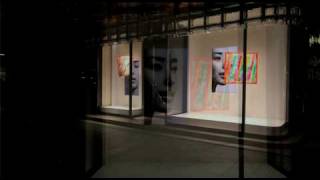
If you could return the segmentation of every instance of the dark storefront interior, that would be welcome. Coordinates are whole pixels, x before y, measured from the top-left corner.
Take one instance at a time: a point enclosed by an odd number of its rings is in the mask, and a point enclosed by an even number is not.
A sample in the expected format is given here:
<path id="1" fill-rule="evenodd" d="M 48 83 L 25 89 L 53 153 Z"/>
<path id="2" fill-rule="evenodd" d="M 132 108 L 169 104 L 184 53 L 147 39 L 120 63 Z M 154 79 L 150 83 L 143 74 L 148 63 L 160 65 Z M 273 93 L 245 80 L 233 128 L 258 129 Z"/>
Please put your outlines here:
<path id="1" fill-rule="evenodd" d="M 93 2 L 56 1 L 38 3 L 24 2 L 18 6 L 13 2 L 1 2 L 0 12 L 1 122 L 1 177 L 27 176 L 72 177 L 230 177 L 238 178 L 251 177 L 302 177 L 317 175 L 317 164 L 320 160 L 318 127 L 319 77 L 319 52 L 320 38 L 319 23 L 315 20 L 316 6 L 298 1 L 260 2 L 223 2 L 119 2 L 97 1 Z"/>

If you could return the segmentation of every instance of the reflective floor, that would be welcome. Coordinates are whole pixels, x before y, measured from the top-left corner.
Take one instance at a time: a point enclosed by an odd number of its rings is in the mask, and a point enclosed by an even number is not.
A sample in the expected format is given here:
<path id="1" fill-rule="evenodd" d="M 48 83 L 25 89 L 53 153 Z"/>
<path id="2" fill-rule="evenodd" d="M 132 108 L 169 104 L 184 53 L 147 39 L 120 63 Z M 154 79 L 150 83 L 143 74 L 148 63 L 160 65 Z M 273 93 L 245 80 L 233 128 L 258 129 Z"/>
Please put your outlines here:
<path id="1" fill-rule="evenodd" d="M 143 128 L 136 128 L 114 125 L 87 120 L 85 123 L 87 138 L 87 170 L 93 165 L 94 159 L 101 158 L 103 165 L 98 168 L 98 170 L 93 173 L 92 177 L 98 178 L 109 177 L 239 177 L 239 159 L 238 148 L 230 147 L 202 142 L 177 136 L 160 133 L 154 133 Z M 267 156 L 265 152 L 245 150 L 244 157 L 244 177 L 270 177 L 284 178 L 286 177 L 267 163 Z"/>

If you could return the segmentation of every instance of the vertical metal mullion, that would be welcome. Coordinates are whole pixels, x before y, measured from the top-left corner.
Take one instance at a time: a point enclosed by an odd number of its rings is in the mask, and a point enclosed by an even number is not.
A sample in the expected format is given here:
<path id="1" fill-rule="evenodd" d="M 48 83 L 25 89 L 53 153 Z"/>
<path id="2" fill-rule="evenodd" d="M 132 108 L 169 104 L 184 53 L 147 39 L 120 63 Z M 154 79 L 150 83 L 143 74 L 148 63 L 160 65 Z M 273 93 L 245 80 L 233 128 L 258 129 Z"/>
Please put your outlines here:
<path id="1" fill-rule="evenodd" d="M 126 12 L 126 39 L 129 40 L 129 28 L 128 21 L 129 23 L 128 19 L 129 15 L 127 14 L 129 13 L 128 8 L 128 4 L 127 2 L 126 9 L 127 7 Z"/>
<path id="2" fill-rule="evenodd" d="M 291 26 L 292 28 L 291 24 L 289 24 L 287 30 L 287 41 L 288 39 L 287 46 L 287 51 L 286 68 L 286 95 L 285 99 L 286 103 L 285 108 L 286 108 L 285 121 L 288 122 L 290 117 L 290 109 L 289 105 L 290 101 L 290 95 L 291 97 L 290 91 L 291 81 L 290 83 L 291 77 L 291 60 L 290 62 L 291 56 Z M 288 128 L 288 133 L 289 135 L 292 133 L 292 129 L 290 128 Z M 283 151 L 281 151 L 280 157 L 284 157 Z M 281 160 L 280 164 L 283 164 L 283 158 L 281 158 Z"/>
<path id="3" fill-rule="evenodd" d="M 151 20 L 150 16 L 147 15 L 146 17 L 146 21 L 144 22 L 148 23 L 146 25 L 146 29 L 147 29 L 146 33 L 143 33 L 147 36 L 150 36 L 151 34 L 151 23 L 150 18 Z"/>
<path id="4" fill-rule="evenodd" d="M 190 32 L 191 28 L 191 2 L 188 2 L 188 32 Z"/>
<path id="5" fill-rule="evenodd" d="M 244 136 L 245 130 L 245 124 L 246 106 L 246 75 L 247 61 L 246 63 L 247 55 L 247 11 L 245 10 L 243 10 L 244 16 L 243 15 L 244 20 L 244 24 L 243 41 L 243 76 L 243 93 L 243 97 L 242 106 L 243 104 L 242 111 L 242 129 L 241 127 L 242 136 Z"/>
<path id="6" fill-rule="evenodd" d="M 279 16 L 278 15 L 278 10 L 279 6 L 275 5 L 274 8 L 274 16 L 276 21 L 278 21 Z"/>
<path id="7" fill-rule="evenodd" d="M 165 25 L 165 34 L 168 34 L 169 18 L 169 17 L 170 16 L 166 15 L 165 23 L 164 27 Z"/>
<path id="8" fill-rule="evenodd" d="M 243 15 L 243 5 L 241 2 L 240 7 L 240 14 L 239 21 L 240 25 L 243 24 L 244 20 Z"/>
<path id="9" fill-rule="evenodd" d="M 224 7 L 221 7 L 221 27 L 224 27 L 224 16 L 225 12 L 224 11 Z"/>
<path id="10" fill-rule="evenodd" d="M 264 22 L 265 20 L 265 14 L 266 6 L 264 2 L 261 7 L 261 21 Z"/>
<path id="11" fill-rule="evenodd" d="M 177 13 L 178 9 L 178 3 L 176 2 L 174 2 L 173 18 L 173 22 L 174 28 L 173 32 L 176 34 L 177 34 L 177 26 L 176 25 L 177 21 L 177 17 L 178 11 Z"/>
<path id="12" fill-rule="evenodd" d="M 100 43 L 99 47 L 97 51 L 98 56 L 97 59 L 97 72 L 96 76 L 97 82 L 96 80 L 97 84 L 97 109 L 99 113 L 102 107 L 102 78 L 103 74 L 102 70 L 103 70 L 102 64 L 103 64 L 102 60 L 102 56 L 103 44 Z"/>
<path id="13" fill-rule="evenodd" d="M 140 67 L 139 73 L 141 73 L 141 89 L 142 87 L 141 92 L 142 108 L 142 114 L 140 112 L 140 115 L 142 115 L 144 114 L 144 110 L 145 106 L 144 101 L 145 103 L 144 99 L 145 101 L 145 95 L 144 90 L 145 92 L 144 86 L 145 88 L 144 84 L 145 86 L 144 82 L 145 83 L 144 81 L 145 77 L 144 79 L 145 75 L 144 68 L 145 59 L 144 55 L 145 56 L 144 52 L 143 41 L 141 41 L 141 46 L 142 48 L 140 49 L 141 57 L 140 63 L 141 69 Z"/>
<path id="14" fill-rule="evenodd" d="M 169 52 L 170 54 L 169 43 L 169 38 L 166 38 L 167 43 L 166 46 L 166 62 L 165 60 L 166 64 L 166 78 L 165 76 L 166 82 L 166 98 L 168 98 L 169 82 L 168 84 L 170 69 L 170 56 Z M 168 117 L 168 103 L 166 103 L 165 119 L 165 123 L 169 122 L 167 121 Z"/>
<path id="15" fill-rule="evenodd" d="M 112 40 L 112 36 L 114 29 L 109 29 L 108 34 L 108 40 L 111 41 Z"/>
<path id="16" fill-rule="evenodd" d="M 206 8 L 207 4 L 205 1 L 204 3 L 203 15 L 204 19 L 204 29 L 207 30 L 207 6 Z"/>
<path id="17" fill-rule="evenodd" d="M 246 106 L 246 70 L 247 64 L 246 60 L 247 50 L 247 11 L 246 9 L 242 9 L 243 17 L 243 59 L 243 65 L 242 84 L 242 105 L 241 122 L 240 126 L 241 128 L 239 134 L 239 142 L 238 140 L 239 148 L 239 178 L 243 178 L 245 177 L 244 170 L 244 140 L 245 130 Z"/>
<path id="18" fill-rule="evenodd" d="M 136 25 L 136 36 L 139 40 L 140 33 L 139 35 L 139 30 L 140 26 L 139 28 L 140 24 L 140 15 L 138 12 L 137 17 L 137 18 L 136 22 L 137 20 Z"/>
<path id="19" fill-rule="evenodd" d="M 164 22 L 164 18 L 163 14 L 159 15 L 161 16 L 160 19 L 160 25 L 161 29 L 159 34 L 162 35 L 164 34 L 163 26 Z"/>
<path id="20" fill-rule="evenodd" d="M 292 22 L 291 13 L 291 7 L 289 3 L 287 3 L 286 6 L 286 18 L 287 24 L 290 24 L 290 26 Z"/>
<path id="21" fill-rule="evenodd" d="M 118 43 L 120 39 L 120 32 L 119 31 L 120 25 L 119 23 L 116 27 L 116 39 Z"/>
<path id="22" fill-rule="evenodd" d="M 156 41 L 153 37 L 152 42 L 152 91 L 153 91 L 156 85 L 155 78 L 155 74 L 154 67 L 155 63 L 156 51 Z"/>
<path id="23" fill-rule="evenodd" d="M 176 20 L 177 19 L 176 14 L 174 14 L 173 19 L 174 29 L 174 33 L 177 33 Z"/>
<path id="24" fill-rule="evenodd" d="M 129 116 L 132 117 L 132 40 L 130 40 L 129 47 Z"/>

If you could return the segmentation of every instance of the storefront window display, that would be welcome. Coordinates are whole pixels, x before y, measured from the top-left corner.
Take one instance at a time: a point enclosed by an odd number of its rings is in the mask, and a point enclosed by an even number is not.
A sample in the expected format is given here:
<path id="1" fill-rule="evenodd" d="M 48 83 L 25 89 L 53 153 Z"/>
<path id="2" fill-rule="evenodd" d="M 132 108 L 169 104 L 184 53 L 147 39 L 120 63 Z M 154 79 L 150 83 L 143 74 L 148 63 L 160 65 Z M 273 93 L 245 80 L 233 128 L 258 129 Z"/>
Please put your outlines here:
<path id="1" fill-rule="evenodd" d="M 214 128 L 219 126 L 229 129 L 225 124 L 231 124 L 236 130 L 243 121 L 243 101 L 245 101 L 245 124 L 251 126 L 268 127 L 275 128 L 284 126 L 287 121 L 287 56 L 288 52 L 287 35 L 288 28 L 286 24 L 279 22 L 270 22 L 266 23 L 256 22 L 249 22 L 247 30 L 247 38 L 246 59 L 243 53 L 243 26 L 233 26 L 202 32 L 197 32 L 181 37 L 169 37 L 161 39 L 146 39 L 142 42 L 134 41 L 132 45 L 132 54 L 131 93 L 130 89 L 130 48 L 129 43 L 112 44 L 105 44 L 102 49 L 102 112 L 121 115 L 129 115 L 130 109 L 133 115 L 155 116 L 154 111 L 165 115 L 164 119 L 169 123 L 192 125 Z M 243 100 L 243 88 L 244 59 L 246 60 L 246 95 Z M 143 110 L 143 104 L 148 104 L 147 108 Z M 130 108 L 130 93 L 132 99 Z"/>
<path id="2" fill-rule="evenodd" d="M 131 87 L 130 84 L 130 49 L 129 43 L 113 44 L 105 44 L 102 48 L 102 105 L 101 110 L 107 113 L 121 115 L 130 115 L 130 108 L 132 112 L 131 115 L 137 115 L 142 113 L 142 72 L 141 67 L 142 63 L 141 52 L 141 42 L 133 42 L 132 49 L 132 60 L 131 64 L 132 68 L 131 79 Z M 131 109 L 130 106 L 130 95 L 132 99 L 131 102 Z"/>
<path id="3" fill-rule="evenodd" d="M 242 122 L 243 85 L 244 60 L 243 53 L 243 26 L 235 27 L 234 26 L 203 33 L 194 33 L 188 36 L 187 87 L 184 91 L 187 95 L 187 107 L 183 112 L 170 114 L 169 123 L 193 125 L 208 127 L 208 123 L 213 125 L 209 127 L 215 127 L 219 124 L 241 124 Z M 265 127 L 282 127 L 286 122 L 287 78 L 287 25 L 280 23 L 259 23 L 255 22 L 248 24 L 248 29 L 246 61 L 246 72 L 245 121 L 246 125 Z"/>
<path id="4" fill-rule="evenodd" d="M 207 126 L 205 124 L 210 121 L 231 122 L 241 123 L 241 110 L 242 88 L 242 84 L 225 84 L 225 68 L 224 66 L 225 56 L 227 52 L 241 52 L 242 41 L 242 33 L 241 29 L 236 29 L 232 29 L 208 33 L 204 32 L 194 33 L 188 37 L 188 51 L 187 74 L 187 88 L 184 89 L 187 97 L 186 107 L 185 111 L 171 116 L 169 122 L 172 123 Z"/>

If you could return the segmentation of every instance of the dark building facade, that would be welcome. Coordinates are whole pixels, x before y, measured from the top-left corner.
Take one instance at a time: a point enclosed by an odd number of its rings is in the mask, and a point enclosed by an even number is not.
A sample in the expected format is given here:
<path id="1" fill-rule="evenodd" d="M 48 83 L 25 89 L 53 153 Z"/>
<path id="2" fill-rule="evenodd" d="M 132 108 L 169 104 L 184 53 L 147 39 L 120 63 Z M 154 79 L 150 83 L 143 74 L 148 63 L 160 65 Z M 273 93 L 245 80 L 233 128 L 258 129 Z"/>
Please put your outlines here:
<path id="1" fill-rule="evenodd" d="M 244 150 L 248 147 L 267 152 L 266 158 L 269 164 L 287 177 L 303 176 L 317 173 L 317 168 L 309 162 L 318 162 L 319 141 L 317 131 L 317 124 L 319 92 L 319 24 L 314 19 L 315 6 L 298 2 L 157 2 L 150 3 L 130 2 L 108 2 L 102 1 L 83 3 L 71 1 L 39 4 L 25 3 L 24 8 L 19 8 L 12 2 L 1 3 L 1 44 L 0 48 L 1 80 L 1 176 L 38 175 L 54 174 L 58 176 L 90 176 L 104 164 L 102 143 L 103 137 L 98 134 L 93 134 L 89 152 L 86 142 L 88 133 L 83 128 L 83 120 L 90 118 L 100 122 L 143 128 L 153 128 L 160 124 L 164 134 L 170 132 L 166 128 L 177 128 L 176 134 L 208 140 L 209 137 L 198 134 L 215 133 L 213 140 L 220 143 L 236 145 L 239 153 L 239 177 L 245 177 L 243 172 Z M 187 129 L 194 133 L 184 134 Z"/>

